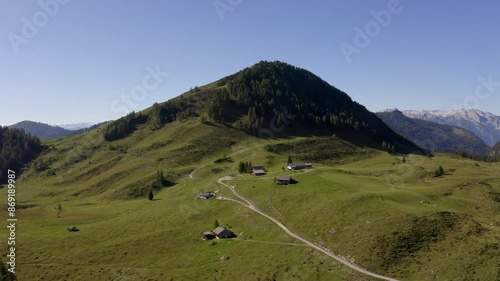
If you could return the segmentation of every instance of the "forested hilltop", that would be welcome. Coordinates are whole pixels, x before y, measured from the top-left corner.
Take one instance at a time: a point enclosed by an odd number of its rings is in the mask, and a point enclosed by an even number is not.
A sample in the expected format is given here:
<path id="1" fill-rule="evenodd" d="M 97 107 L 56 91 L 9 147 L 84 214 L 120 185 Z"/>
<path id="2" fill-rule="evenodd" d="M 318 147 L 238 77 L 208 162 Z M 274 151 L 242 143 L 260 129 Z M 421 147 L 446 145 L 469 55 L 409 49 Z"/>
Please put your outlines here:
<path id="1" fill-rule="evenodd" d="M 199 117 L 202 122 L 216 122 L 252 134 L 266 137 L 265 130 L 271 127 L 270 120 L 274 127 L 286 126 L 286 131 L 274 130 L 273 135 L 280 133 L 306 134 L 312 131 L 324 130 L 334 133 L 352 132 L 367 136 L 380 146 L 385 143 L 387 149 L 402 152 L 422 151 L 417 146 L 394 132 L 373 113 L 350 98 L 347 94 L 332 86 L 309 71 L 281 62 L 271 62 L 263 61 L 255 65 L 203 87 L 196 87 L 180 96 L 161 104 L 156 104 L 144 113 L 133 113 L 110 124 L 105 131 L 105 140 L 112 141 L 126 137 L 135 130 L 136 125 L 148 123 L 154 128 L 158 128 L 167 123 L 184 120 L 190 117 Z"/>

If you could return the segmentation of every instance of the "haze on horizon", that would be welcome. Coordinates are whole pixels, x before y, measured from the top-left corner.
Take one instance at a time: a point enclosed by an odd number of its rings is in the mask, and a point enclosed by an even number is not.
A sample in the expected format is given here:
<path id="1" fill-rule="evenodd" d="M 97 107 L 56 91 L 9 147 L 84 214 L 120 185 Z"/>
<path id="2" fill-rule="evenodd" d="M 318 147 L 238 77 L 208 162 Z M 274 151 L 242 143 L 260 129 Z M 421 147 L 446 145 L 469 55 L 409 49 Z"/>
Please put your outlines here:
<path id="1" fill-rule="evenodd" d="M 133 110 L 140 110 L 179 95 L 193 87 L 209 83 L 263 60 L 280 60 L 311 71 L 373 111 L 389 108 L 408 109 L 438 109 L 447 110 L 474 107 L 500 115 L 500 55 L 497 51 L 500 39 L 494 35 L 500 23 L 497 14 L 500 3 L 490 0 L 472 3 L 444 1 L 437 3 L 425 1 L 389 0 L 347 2 L 307 1 L 290 0 L 286 6 L 280 1 L 166 1 L 122 2 L 44 0 L 27 2 L 1 1 L 0 6 L 0 31 L 4 35 L 0 41 L 0 96 L 2 100 L 0 124 L 7 125 L 26 120 L 55 124 L 90 122 L 95 123 L 118 118 Z"/>

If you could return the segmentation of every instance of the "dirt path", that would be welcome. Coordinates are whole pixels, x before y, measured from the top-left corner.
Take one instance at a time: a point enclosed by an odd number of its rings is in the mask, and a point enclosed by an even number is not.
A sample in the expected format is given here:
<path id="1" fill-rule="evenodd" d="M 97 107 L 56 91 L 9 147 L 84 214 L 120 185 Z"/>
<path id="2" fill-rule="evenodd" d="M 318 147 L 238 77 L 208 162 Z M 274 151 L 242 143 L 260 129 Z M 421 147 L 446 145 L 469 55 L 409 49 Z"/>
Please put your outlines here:
<path id="1" fill-rule="evenodd" d="M 198 169 L 197 167 L 196 169 L 191 172 L 188 176 L 191 180 L 192 179 L 194 178 L 194 175 Z"/>
<path id="2" fill-rule="evenodd" d="M 264 241 L 254 240 L 241 240 L 242 242 L 257 243 L 268 244 L 272 245 L 285 246 L 305 247 L 309 247 L 308 245 L 304 244 L 293 243 L 275 242 Z"/>
<path id="3" fill-rule="evenodd" d="M 358 272 L 368 276 L 376 278 L 382 280 L 393 281 L 397 281 L 399 280 L 388 277 L 383 276 L 369 271 L 362 268 L 343 259 L 339 256 L 332 253 L 327 249 L 321 247 L 303 238 L 296 234 L 291 231 L 278 220 L 270 216 L 258 209 L 258 208 L 253 202 L 239 194 L 234 187 L 224 182 L 231 179 L 230 175 L 225 177 L 219 178 L 217 182 L 223 185 L 229 189 L 236 197 L 242 200 L 242 201 L 230 198 L 223 197 L 219 197 L 216 199 L 231 201 L 240 204 L 265 217 L 270 220 L 282 229 L 289 235 L 294 238 L 302 242 L 308 246 L 321 252 L 327 255 L 341 263 Z"/>

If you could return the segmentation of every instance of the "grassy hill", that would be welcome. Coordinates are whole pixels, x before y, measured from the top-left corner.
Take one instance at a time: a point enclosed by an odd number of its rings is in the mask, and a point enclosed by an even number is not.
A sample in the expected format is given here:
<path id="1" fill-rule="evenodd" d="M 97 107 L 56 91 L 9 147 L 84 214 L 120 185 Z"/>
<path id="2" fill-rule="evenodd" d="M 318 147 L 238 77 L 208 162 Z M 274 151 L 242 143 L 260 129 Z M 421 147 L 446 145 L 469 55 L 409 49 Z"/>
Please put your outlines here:
<path id="1" fill-rule="evenodd" d="M 475 155 L 486 155 L 490 149 L 488 145 L 473 133 L 467 130 L 454 126 L 445 125 L 423 120 L 406 117 L 401 111 L 396 110 L 389 112 L 380 112 L 376 115 L 383 120 L 389 127 L 398 133 L 412 141 L 421 147 L 431 151 L 454 153 L 461 151 Z"/>
<path id="2" fill-rule="evenodd" d="M 237 99 L 216 97 L 215 88 L 229 86 L 226 79 L 184 94 L 179 98 L 130 115 L 83 134 L 44 142 L 46 150 L 29 165 L 17 183 L 17 274 L 20 280 L 365 280 L 374 280 L 348 268 L 292 238 L 269 220 L 232 201 L 196 199 L 199 192 L 212 191 L 223 197 L 236 199 L 231 191 L 216 181 L 223 176 L 234 175 L 229 183 L 266 213 L 277 219 L 297 234 L 371 271 L 403 280 L 493 280 L 499 277 L 499 163 L 482 163 L 443 153 L 430 157 L 412 154 L 402 155 L 381 150 L 380 139 L 393 144 L 398 151 L 421 150 L 400 136 L 377 135 L 387 127 L 368 113 L 367 130 L 350 128 L 348 122 L 340 127 L 323 124 L 312 125 L 308 116 L 291 120 L 272 136 L 262 136 L 250 117 L 255 115 L 237 106 Z M 215 219 L 239 237 L 229 240 L 201 241 L 202 232 L 213 229 Z M 259 177 L 238 173 L 238 164 L 243 161 L 266 167 L 267 175 Z M 285 169 L 289 156 L 295 161 L 311 161 L 313 170 L 290 172 Z M 274 177 L 289 174 L 298 183 L 286 186 L 274 185 Z M 167 184 L 159 186 L 156 173 L 162 170 Z M 445 171 L 444 177 L 434 177 L 434 172 L 441 165 Z M 236 102 L 235 106 L 215 106 L 222 99 L 226 103 Z M 70 232 L 66 229 L 74 224 L 80 232 Z M 0 232 L 0 240 L 7 241 L 7 232 Z M 150 190 L 154 192 L 154 201 L 146 199 Z M 6 198 L 7 188 L 1 188 L 0 195 Z M 0 218 L 7 219 L 4 211 Z"/>
<path id="3" fill-rule="evenodd" d="M 8 178 L 7 177 L 8 171 L 11 170 L 16 173 L 20 174 L 24 165 L 38 156 L 41 152 L 43 148 L 39 139 L 28 134 L 22 130 L 13 128 L 3 127 L 0 126 L 0 184 L 7 183 Z"/>
<path id="4" fill-rule="evenodd" d="M 231 197 L 231 193 L 215 182 L 219 177 L 237 173 L 239 160 L 267 166 L 268 175 L 259 178 L 249 175 L 239 175 L 231 182 L 239 192 L 249 197 L 264 211 L 277 218 L 297 233 L 373 271 L 405 280 L 468 279 L 493 280 L 497 277 L 499 256 L 498 176 L 499 163 L 480 163 L 442 154 L 432 158 L 415 155 L 406 155 L 406 163 L 401 163 L 402 157 L 357 145 L 337 137 L 298 137 L 286 139 L 260 139 L 220 125 L 206 125 L 193 118 L 183 122 L 175 121 L 146 135 L 147 125 L 140 127 L 130 137 L 111 143 L 103 141 L 102 130 L 46 143 L 51 147 L 38 160 L 51 164 L 45 172 L 36 172 L 33 163 L 18 183 L 18 261 L 18 277 L 23 280 L 90 280 L 133 280 L 142 279 L 165 280 L 233 279 L 244 280 L 371 280 L 308 248 L 299 245 L 271 222 L 232 202 L 195 199 L 200 191 L 217 191 L 222 196 Z M 209 230 L 216 219 L 238 235 L 237 239 L 212 242 L 200 240 L 201 232 Z M 315 169 L 307 173 L 282 171 L 289 154 L 296 160 L 314 160 Z M 174 185 L 154 192 L 156 200 L 150 202 L 146 198 L 159 168 Z M 299 183 L 284 187 L 274 185 L 274 176 L 290 173 Z M 441 164 L 446 170 L 445 178 L 433 178 L 433 172 Z M 70 234 L 66 227 L 77 225 L 82 231 Z M 228 157 L 235 161 L 213 164 L 216 159 Z M 59 218 L 57 208 L 60 203 L 63 210 Z M 322 156 L 320 151 L 330 151 L 330 155 Z"/>
<path id="5" fill-rule="evenodd" d="M 500 156 L 500 142 L 496 143 L 491 149 L 489 155 L 492 156 L 498 156 L 496 157 Z"/>

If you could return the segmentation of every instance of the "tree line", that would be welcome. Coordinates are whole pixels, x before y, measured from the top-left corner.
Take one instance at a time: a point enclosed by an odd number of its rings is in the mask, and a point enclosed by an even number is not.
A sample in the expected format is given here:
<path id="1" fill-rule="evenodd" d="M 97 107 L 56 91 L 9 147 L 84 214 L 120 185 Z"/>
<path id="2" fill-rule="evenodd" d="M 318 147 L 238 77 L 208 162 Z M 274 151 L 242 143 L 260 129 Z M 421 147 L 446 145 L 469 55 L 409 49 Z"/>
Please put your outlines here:
<path id="1" fill-rule="evenodd" d="M 125 138 L 131 134 L 136 130 L 138 125 L 149 123 L 152 129 L 159 129 L 164 124 L 176 121 L 182 121 L 191 116 L 198 116 L 195 109 L 192 104 L 189 103 L 187 99 L 180 97 L 179 98 L 173 99 L 161 104 L 155 103 L 153 106 L 151 111 L 146 114 L 133 112 L 121 118 L 110 123 L 106 128 L 104 132 L 104 137 L 106 141 L 113 141 Z"/>
<path id="2" fill-rule="evenodd" d="M 129 135 L 136 130 L 136 126 L 147 122 L 148 118 L 147 116 L 140 113 L 133 112 L 119 119 L 114 121 L 107 126 L 104 131 L 104 137 L 106 141 L 112 141 L 116 140 L 121 139 Z"/>
<path id="3" fill-rule="evenodd" d="M 198 88 L 161 104 L 155 103 L 144 118 L 125 117 L 110 124 L 105 134 L 106 140 L 110 141 L 122 138 L 132 133 L 140 122 L 148 122 L 152 129 L 156 129 L 165 124 L 175 121 L 183 121 L 190 117 L 201 117 L 201 123 L 207 124 L 211 121 L 235 128 L 255 135 L 262 129 L 269 128 L 271 120 L 274 127 L 290 127 L 318 129 L 332 129 L 339 132 L 344 131 L 348 132 L 355 131 L 367 134 L 381 143 L 385 141 L 393 146 L 386 149 L 402 152 L 402 148 L 412 151 L 419 149 L 415 145 L 395 133 L 374 114 L 370 112 L 363 106 L 355 102 L 345 93 L 330 85 L 309 71 L 280 62 L 268 62 L 264 61 L 218 81 L 210 87 Z"/>
<path id="4" fill-rule="evenodd" d="M 478 161 L 487 162 L 500 162 L 500 155 L 477 155 L 471 154 L 461 151 L 457 152 L 454 154 L 457 155 L 463 158 L 465 158 Z"/>
<path id="5" fill-rule="evenodd" d="M 252 68 L 248 68 L 232 76 L 226 80 L 226 87 L 219 90 L 214 97 L 208 109 L 208 117 L 219 122 L 224 117 L 226 109 L 235 107 L 246 116 L 243 121 L 244 128 L 249 131 L 256 131 L 266 126 L 265 121 L 275 117 L 277 127 L 281 125 L 292 115 L 297 116 L 297 120 L 305 125 L 316 127 L 327 127 L 339 129 L 348 129 L 365 130 L 369 128 L 367 120 L 363 120 L 358 111 L 362 109 L 344 93 L 332 87 L 308 71 L 284 63 L 272 62 L 262 62 Z"/>
<path id="6" fill-rule="evenodd" d="M 241 174 L 246 173 L 251 174 L 252 172 L 252 167 L 253 167 L 251 162 L 247 161 L 248 162 L 240 162 L 239 165 L 238 172 Z"/>

